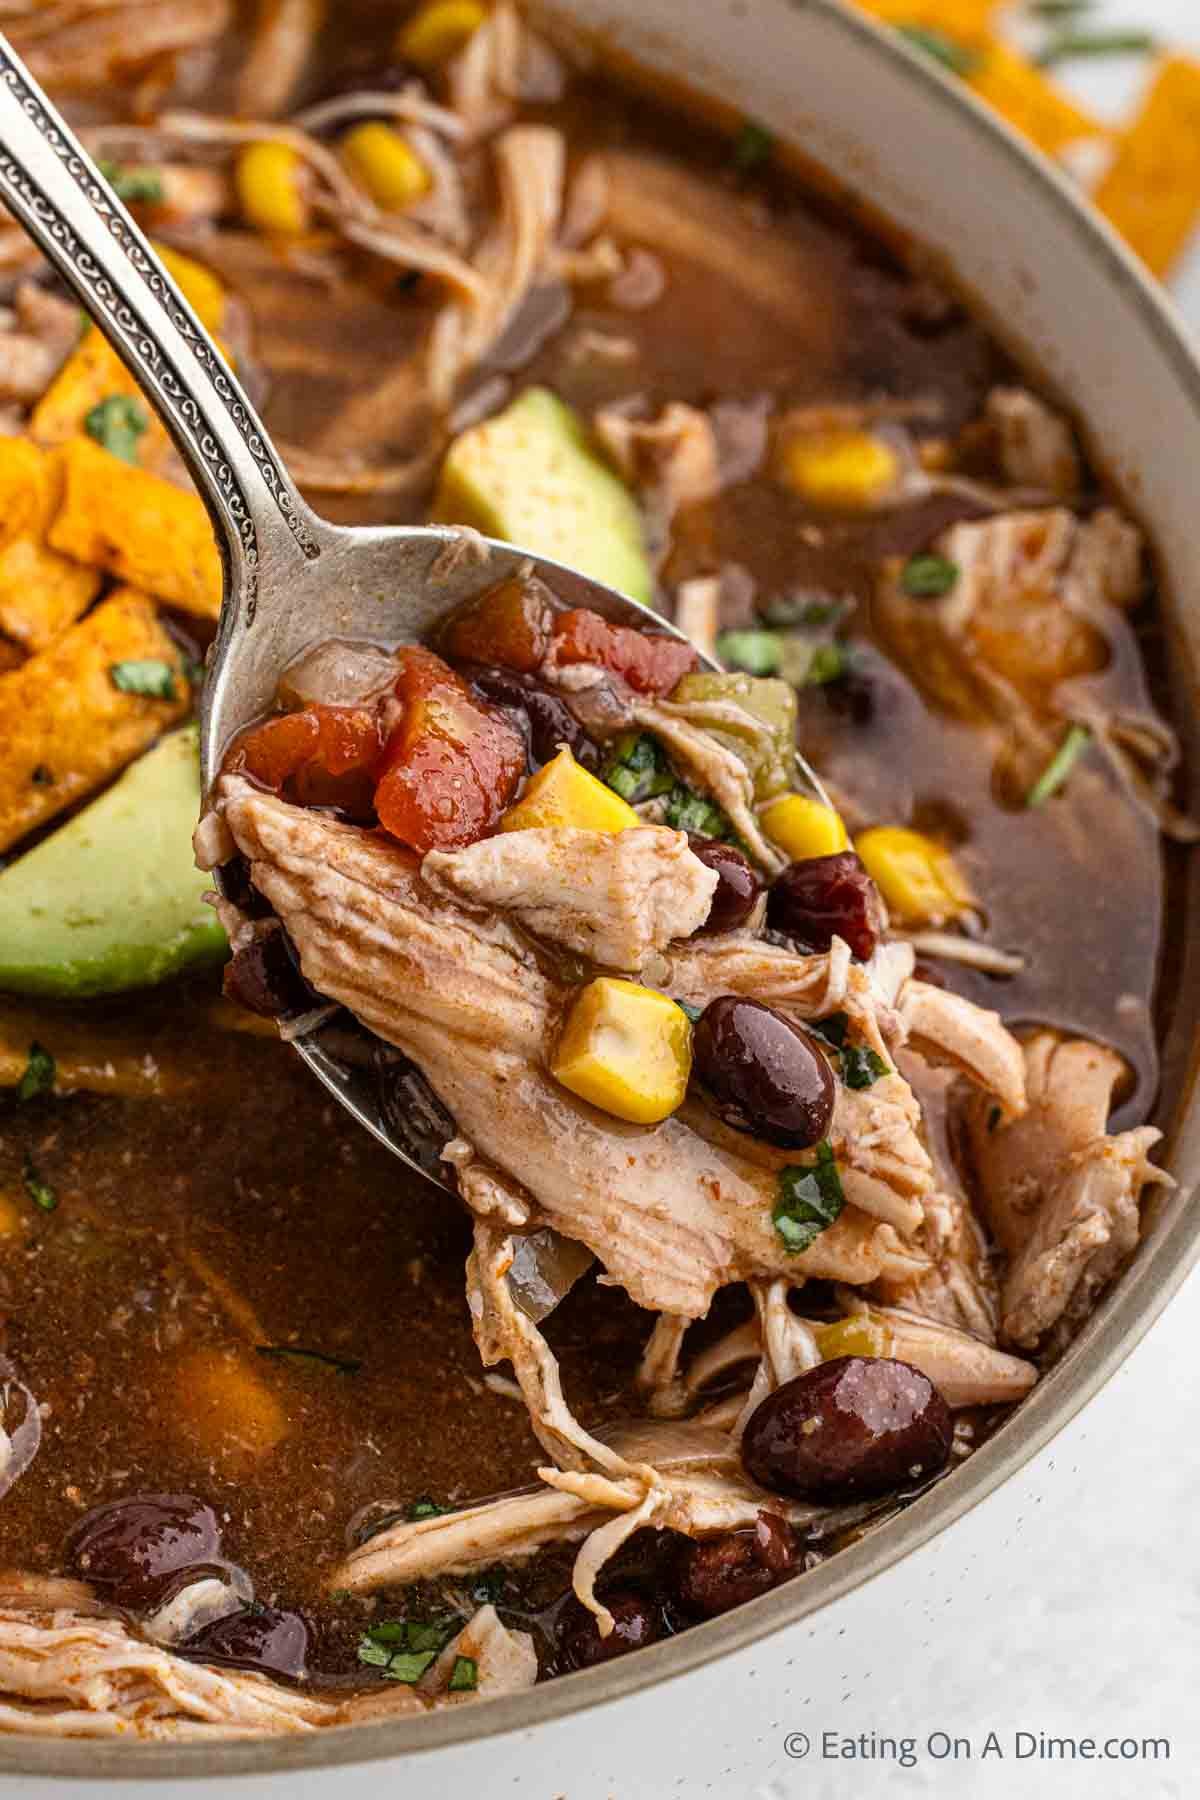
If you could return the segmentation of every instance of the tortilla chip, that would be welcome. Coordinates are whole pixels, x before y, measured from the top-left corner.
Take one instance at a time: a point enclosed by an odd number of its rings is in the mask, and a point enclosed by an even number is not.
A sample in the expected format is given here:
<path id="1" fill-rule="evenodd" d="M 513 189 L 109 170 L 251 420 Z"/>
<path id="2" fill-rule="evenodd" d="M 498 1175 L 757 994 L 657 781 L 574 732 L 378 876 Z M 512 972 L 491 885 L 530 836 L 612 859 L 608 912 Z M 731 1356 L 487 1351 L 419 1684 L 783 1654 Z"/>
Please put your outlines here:
<path id="1" fill-rule="evenodd" d="M 49 456 L 26 438 L 17 436 L 0 436 L 0 549 L 21 537 L 41 537 L 57 505 L 61 489 L 61 476 L 56 457 Z"/>
<path id="2" fill-rule="evenodd" d="M 1093 195 L 1096 204 L 1157 276 L 1165 276 L 1186 245 L 1200 217 L 1200 63 L 1180 56 L 1163 61 L 1135 121 L 1120 141 L 1112 164 Z"/>
<path id="3" fill-rule="evenodd" d="M 1001 0 L 855 0 L 861 9 L 879 20 L 897 26 L 909 26 L 942 31 L 952 38 L 966 43 L 984 33 Z"/>
<path id="4" fill-rule="evenodd" d="M 23 537 L 0 550 L 0 631 L 31 654 L 45 649 L 82 616 L 99 591 L 103 579 L 97 571 L 66 558 L 33 538 Z"/>
<path id="5" fill-rule="evenodd" d="M 179 650 L 160 623 L 149 596 L 121 588 L 46 650 L 0 678 L 0 853 L 107 782 L 189 709 L 190 693 Z M 174 697 L 165 700 L 123 692 L 114 683 L 111 672 L 115 664 L 146 660 L 168 663 L 173 673 Z"/>
<path id="6" fill-rule="evenodd" d="M 970 88 L 1048 155 L 1056 156 L 1069 145 L 1085 138 L 1105 138 L 1111 135 L 1104 124 L 1081 109 L 1047 77 L 996 36 L 988 32 L 978 65 L 965 77 Z"/>
<path id="7" fill-rule="evenodd" d="M 147 423 L 137 442 L 138 465 L 159 470 L 173 451 L 167 432 L 126 367 L 100 331 L 93 326 L 87 330 L 33 410 L 29 422 L 30 435 L 40 446 L 58 446 L 85 432 L 87 416 L 105 400 L 118 395 L 136 400 Z"/>
<path id="8" fill-rule="evenodd" d="M 223 585 L 221 563 L 208 515 L 199 497 L 146 470 L 126 464 L 86 438 L 75 438 L 61 449 L 64 483 L 62 504 L 48 531 L 49 545 L 80 562 L 102 568 L 123 581 L 200 616 L 216 620 L 220 610 Z"/>

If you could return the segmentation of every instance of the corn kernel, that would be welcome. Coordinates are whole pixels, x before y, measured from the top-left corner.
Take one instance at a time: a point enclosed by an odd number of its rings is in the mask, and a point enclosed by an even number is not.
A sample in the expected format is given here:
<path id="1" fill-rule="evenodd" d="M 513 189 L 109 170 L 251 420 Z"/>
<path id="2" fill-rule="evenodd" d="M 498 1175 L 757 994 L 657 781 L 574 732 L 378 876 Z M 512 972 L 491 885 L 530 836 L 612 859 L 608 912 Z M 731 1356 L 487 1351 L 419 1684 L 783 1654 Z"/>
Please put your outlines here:
<path id="1" fill-rule="evenodd" d="M 431 4 L 421 9 L 398 34 L 395 47 L 400 56 L 421 68 L 430 69 L 446 61 L 462 48 L 487 17 L 487 8 L 475 0 L 436 0 Z"/>
<path id="2" fill-rule="evenodd" d="M 208 267 L 156 240 L 152 240 L 153 248 L 209 333 L 220 333 L 224 323 L 226 303 L 226 291 L 220 280 Z"/>
<path id="3" fill-rule="evenodd" d="M 252 144 L 241 152 L 235 168 L 235 183 L 243 215 L 251 226 L 269 235 L 293 236 L 303 234 L 310 225 L 310 211 L 304 185 L 304 165 L 297 152 L 288 145 L 277 142 L 265 141 Z"/>
<path id="4" fill-rule="evenodd" d="M 623 979 L 603 977 L 591 981 L 575 1000 L 551 1065 L 551 1072 L 564 1087 L 601 1110 L 628 1122 L 647 1125 L 663 1121 L 683 1103 L 691 1068 L 691 1024 L 681 1008 L 663 994 Z"/>
<path id="5" fill-rule="evenodd" d="M 414 203 L 427 193 L 431 184 L 429 172 L 398 130 L 381 121 L 369 121 L 351 129 L 342 140 L 342 156 L 352 174 L 360 181 L 377 205 L 387 211 L 398 211 Z"/>
<path id="6" fill-rule="evenodd" d="M 867 433 L 842 429 L 796 435 L 783 446 L 778 460 L 781 479 L 806 501 L 815 507 L 866 511 L 886 498 L 896 486 L 900 472 L 897 454 L 887 443 Z"/>
<path id="7" fill-rule="evenodd" d="M 938 842 L 914 830 L 897 827 L 875 827 L 862 834 L 855 844 L 856 851 L 877 885 L 893 919 L 908 925 L 938 925 L 958 916 L 973 905 L 973 894 L 950 852 Z"/>
<path id="8" fill-rule="evenodd" d="M 823 1360 L 833 1360 L 843 1356 L 877 1357 L 889 1356 L 893 1353 L 894 1335 L 885 1324 L 866 1313 L 849 1315 L 829 1325 L 814 1327 L 814 1334 L 818 1350 Z"/>
<path id="9" fill-rule="evenodd" d="M 789 794 L 769 804 L 761 814 L 761 823 L 768 836 L 794 861 L 835 854 L 849 848 L 849 837 L 840 815 L 832 808 L 803 795 Z"/>
<path id="10" fill-rule="evenodd" d="M 533 828 L 570 827 L 614 834 L 642 823 L 639 816 L 624 800 L 576 762 L 568 748 L 564 748 L 532 778 L 521 797 L 501 818 L 501 831 L 509 831 Z"/>

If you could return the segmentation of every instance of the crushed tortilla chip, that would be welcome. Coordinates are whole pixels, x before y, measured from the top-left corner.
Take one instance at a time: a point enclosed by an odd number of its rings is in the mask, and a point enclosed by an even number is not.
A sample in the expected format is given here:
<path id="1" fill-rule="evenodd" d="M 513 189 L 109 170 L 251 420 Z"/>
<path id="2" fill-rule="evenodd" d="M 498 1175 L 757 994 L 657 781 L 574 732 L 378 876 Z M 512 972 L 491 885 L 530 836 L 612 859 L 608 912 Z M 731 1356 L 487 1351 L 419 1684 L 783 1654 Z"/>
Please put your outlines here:
<path id="1" fill-rule="evenodd" d="M 22 537 L 41 537 L 57 505 L 61 489 L 61 475 L 56 458 L 49 456 L 26 438 L 17 436 L 0 436 L 0 548 Z"/>
<path id="2" fill-rule="evenodd" d="M 881 21 L 897 27 L 911 27 L 941 31 L 957 41 L 967 44 L 983 36 L 998 8 L 999 0 L 855 0 L 861 9 Z"/>
<path id="3" fill-rule="evenodd" d="M 159 621 L 151 598 L 130 589 L 119 589 L 46 650 L 0 678 L 0 853 L 106 783 L 189 709 L 191 697 L 180 651 Z M 145 661 L 169 664 L 173 688 L 172 698 L 149 697 L 119 690 L 111 675 L 115 664 Z"/>
<path id="4" fill-rule="evenodd" d="M 972 90 L 1052 158 L 1080 139 L 1109 137 L 1109 129 L 1099 120 L 1087 113 L 1041 72 L 995 35 L 989 33 L 978 63 L 965 78 Z"/>
<path id="5" fill-rule="evenodd" d="M 42 651 L 81 617 L 98 593 L 102 579 L 99 572 L 67 558 L 33 538 L 21 537 L 0 551 L 0 631 L 28 653 Z"/>
<path id="6" fill-rule="evenodd" d="M 122 580 L 204 618 L 218 618 L 223 584 L 221 564 L 209 517 L 199 497 L 144 469 L 124 463 L 87 438 L 76 437 L 60 450 L 64 477 L 62 503 L 48 531 L 49 545 L 76 560 L 105 570 Z"/>
<path id="7" fill-rule="evenodd" d="M 1156 275 L 1167 275 L 1200 220 L 1200 61 L 1173 56 L 1162 63 L 1135 120 L 1119 142 L 1115 158 L 1092 198 Z"/>
<path id="8" fill-rule="evenodd" d="M 173 452 L 169 436 L 128 370 L 99 330 L 92 326 L 87 330 L 32 411 L 29 422 L 30 435 L 38 444 L 48 447 L 61 445 L 85 431 L 87 416 L 104 401 L 114 396 L 130 397 L 139 404 L 147 426 L 137 439 L 137 460 L 141 466 L 159 470 Z"/>

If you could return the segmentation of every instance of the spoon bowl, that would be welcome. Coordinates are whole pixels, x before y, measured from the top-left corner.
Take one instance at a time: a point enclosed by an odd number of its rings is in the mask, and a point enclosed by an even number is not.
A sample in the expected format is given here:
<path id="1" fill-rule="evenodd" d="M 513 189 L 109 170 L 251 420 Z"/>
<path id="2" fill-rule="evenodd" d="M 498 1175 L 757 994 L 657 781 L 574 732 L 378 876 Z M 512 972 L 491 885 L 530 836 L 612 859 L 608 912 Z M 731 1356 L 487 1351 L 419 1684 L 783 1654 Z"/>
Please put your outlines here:
<path id="1" fill-rule="evenodd" d="M 321 519 L 300 498 L 238 378 L 115 193 L 4 38 L 0 35 L 0 200 L 31 235 L 130 370 L 171 434 L 210 512 L 224 566 L 223 600 L 200 707 L 201 776 L 208 789 L 235 734 L 271 710 L 281 673 L 305 651 L 334 637 L 392 646 L 424 639 L 442 614 L 520 569 L 533 569 L 568 606 L 589 608 L 611 620 L 683 637 L 663 616 L 563 565 L 454 527 L 339 527 Z M 317 1028 L 292 1040 L 313 1071 L 351 1114 L 413 1169 L 451 1190 L 403 1117 L 381 1105 L 380 1080 L 370 1057 L 347 1056 Z M 827 798 L 811 768 L 798 757 L 801 782 L 822 801 Z"/>

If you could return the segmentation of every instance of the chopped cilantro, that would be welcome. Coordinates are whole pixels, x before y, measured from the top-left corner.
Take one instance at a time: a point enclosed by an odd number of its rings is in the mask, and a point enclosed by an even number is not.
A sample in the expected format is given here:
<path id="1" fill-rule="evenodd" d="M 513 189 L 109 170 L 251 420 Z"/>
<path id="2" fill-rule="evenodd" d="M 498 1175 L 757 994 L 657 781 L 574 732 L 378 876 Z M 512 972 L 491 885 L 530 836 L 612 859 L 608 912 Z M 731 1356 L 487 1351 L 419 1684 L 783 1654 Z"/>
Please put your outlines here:
<path id="1" fill-rule="evenodd" d="M 853 610 L 853 601 L 845 599 L 828 599 L 817 597 L 810 591 L 796 591 L 771 598 L 763 608 L 761 615 L 767 625 L 779 628 L 801 628 L 814 630 L 836 626 Z"/>
<path id="2" fill-rule="evenodd" d="M 454 1509 L 437 1503 L 430 1496 L 420 1496 L 405 1508 L 404 1515 L 407 1520 L 413 1521 L 445 1515 Z"/>
<path id="3" fill-rule="evenodd" d="M 1034 59 L 1038 67 L 1050 68 L 1068 60 L 1118 55 L 1145 55 L 1158 49 L 1158 41 L 1153 34 L 1143 30 L 1119 30 L 1093 32 L 1064 30 L 1052 39 Z"/>
<path id="4" fill-rule="evenodd" d="M 901 574 L 900 583 L 904 592 L 914 598 L 939 598 L 950 592 L 958 582 L 960 571 L 956 563 L 937 554 L 930 553 L 912 556 L 906 563 Z"/>
<path id="5" fill-rule="evenodd" d="M 337 1357 L 313 1348 L 287 1345 L 258 1345 L 255 1352 L 261 1356 L 283 1360 L 290 1360 L 333 1370 L 340 1374 L 349 1375 L 359 1372 L 363 1365 L 361 1359 Z"/>
<path id="6" fill-rule="evenodd" d="M 842 1011 L 831 1014 L 824 1018 L 806 1021 L 807 1028 L 822 1038 L 840 1052 L 844 1045 L 849 1024 L 849 1015 Z"/>
<path id="7" fill-rule="evenodd" d="M 691 1003 L 677 999 L 673 1002 L 685 1015 L 694 1025 L 701 1017 L 704 1009 Z"/>
<path id="8" fill-rule="evenodd" d="M 387 1679 L 410 1685 L 418 1681 L 459 1628 L 457 1620 L 443 1619 L 434 1621 L 406 1620 L 383 1621 L 368 1629 L 359 1641 L 357 1655 L 360 1663 L 377 1669 Z"/>
<path id="9" fill-rule="evenodd" d="M 865 1089 L 873 1085 L 876 1080 L 891 1073 L 889 1065 L 872 1049 L 866 1046 L 852 1045 L 844 1048 L 841 1054 L 842 1066 L 842 1077 L 847 1087 L 857 1090 Z"/>
<path id="10" fill-rule="evenodd" d="M 41 1210 L 48 1213 L 53 1212 L 59 1204 L 57 1194 L 54 1187 L 41 1178 L 31 1159 L 27 1157 L 23 1167 L 23 1182 L 27 1193 L 35 1205 Z"/>
<path id="11" fill-rule="evenodd" d="M 620 738 L 603 773 L 604 782 L 630 804 L 635 805 L 670 792 L 675 787 L 675 778 L 663 749 L 656 739 L 648 733 L 627 733 Z"/>
<path id="12" fill-rule="evenodd" d="M 160 659 L 146 658 L 121 661 L 110 666 L 110 677 L 114 686 L 123 693 L 172 701 L 176 696 L 175 671 L 169 663 Z"/>
<path id="13" fill-rule="evenodd" d="M 708 838 L 723 839 L 729 835 L 729 823 L 721 809 L 703 796 L 680 784 L 673 791 L 666 808 L 666 823 L 675 830 L 691 832 Z"/>
<path id="14" fill-rule="evenodd" d="M 87 413 L 84 422 L 86 433 L 111 454 L 128 463 L 135 464 L 137 460 L 138 441 L 148 427 L 149 419 L 144 407 L 132 395 L 114 394 L 102 400 Z"/>
<path id="15" fill-rule="evenodd" d="M 759 677 L 775 675 L 779 670 L 783 659 L 778 637 L 770 630 L 747 629 L 726 631 L 718 636 L 716 646 L 718 658 L 728 667 Z"/>
<path id="16" fill-rule="evenodd" d="M 475 1659 L 465 1656 L 456 1656 L 448 1685 L 448 1692 L 474 1691 L 478 1683 L 478 1667 Z"/>
<path id="17" fill-rule="evenodd" d="M 122 201 L 127 205 L 141 203 L 160 204 L 165 196 L 161 174 L 156 170 L 148 167 L 127 167 L 108 159 L 101 159 L 98 165 L 102 173 Z"/>
<path id="18" fill-rule="evenodd" d="M 957 41 L 942 30 L 915 24 L 897 26 L 900 36 L 913 47 L 950 72 L 965 77 L 974 72 L 979 62 L 979 53 Z"/>
<path id="19" fill-rule="evenodd" d="M 805 686 L 819 686 L 841 679 L 847 674 L 850 666 L 850 654 L 844 645 L 836 642 L 829 642 L 815 647 L 805 673 Z"/>
<path id="20" fill-rule="evenodd" d="M 1077 762 L 1092 740 L 1090 732 L 1084 725 L 1072 724 L 1054 757 L 1026 796 L 1026 806 L 1031 809 L 1039 808 L 1064 785 Z"/>
<path id="21" fill-rule="evenodd" d="M 53 1090 L 56 1077 L 56 1064 L 53 1055 L 35 1040 L 30 1046 L 26 1068 L 17 1087 L 17 1100 L 23 1102 Z"/>
<path id="22" fill-rule="evenodd" d="M 815 1160 L 811 1165 L 792 1165 L 781 1169 L 779 1177 L 779 1195 L 772 1213 L 773 1223 L 788 1252 L 797 1255 L 807 1250 L 819 1235 L 838 1218 L 846 1201 L 831 1145 L 825 1139 L 816 1147 Z"/>
<path id="23" fill-rule="evenodd" d="M 743 125 L 734 143 L 733 157 L 735 170 L 742 175 L 748 174 L 772 157 L 775 146 L 775 138 L 766 128 L 748 119 Z"/>

